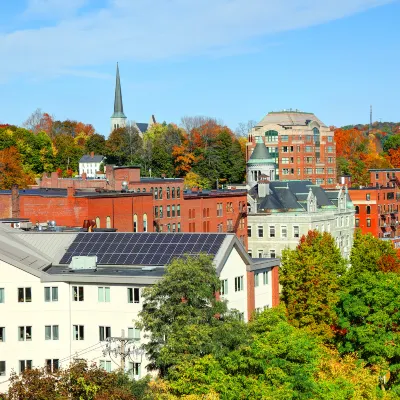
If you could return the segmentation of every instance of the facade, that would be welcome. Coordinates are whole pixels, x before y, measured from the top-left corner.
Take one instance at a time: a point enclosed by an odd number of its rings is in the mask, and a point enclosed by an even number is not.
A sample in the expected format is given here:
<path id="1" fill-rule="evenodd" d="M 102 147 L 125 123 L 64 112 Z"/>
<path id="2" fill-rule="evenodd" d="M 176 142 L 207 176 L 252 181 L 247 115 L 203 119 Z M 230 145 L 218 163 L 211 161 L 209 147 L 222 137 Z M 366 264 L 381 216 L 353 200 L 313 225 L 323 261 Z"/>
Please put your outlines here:
<path id="1" fill-rule="evenodd" d="M 27 368 L 48 366 L 52 370 L 66 365 L 75 358 L 84 358 L 99 365 L 109 371 L 119 367 L 122 361 L 106 351 L 106 344 L 111 343 L 112 348 L 119 348 L 119 342 L 111 338 L 125 337 L 129 339 L 126 348 L 130 350 L 124 368 L 137 379 L 146 373 L 147 357 L 140 347 L 145 340 L 144 333 L 135 325 L 142 307 L 141 291 L 158 281 L 164 274 L 166 262 L 185 253 L 194 255 L 201 251 L 211 255 L 221 282 L 221 296 L 228 301 L 228 307 L 237 309 L 246 322 L 255 310 L 277 305 L 279 300 L 278 273 L 279 260 L 252 260 L 237 238 L 231 234 L 104 233 L 52 232 L 25 232 L 0 224 L 0 308 L 2 317 L 0 324 L 0 391 L 5 391 L 11 370 L 19 372 Z"/>
<path id="2" fill-rule="evenodd" d="M 87 178 L 95 178 L 97 174 L 100 170 L 101 163 L 104 162 L 105 158 L 103 155 L 95 155 L 94 152 L 93 152 L 88 155 L 83 155 L 79 161 L 79 174 L 81 177 L 84 173 L 85 174 Z"/>
<path id="3" fill-rule="evenodd" d="M 272 158 L 274 158 L 278 166 L 277 179 L 284 180 L 307 180 L 327 188 L 336 188 L 336 149 L 334 135 L 327 126 L 312 113 L 289 110 L 284 111 L 268 113 L 249 133 L 247 147 L 247 159 L 249 160 L 258 140 L 262 139 L 266 146 Z"/>
<path id="4" fill-rule="evenodd" d="M 399 214 L 400 196 L 399 186 L 400 184 L 400 169 L 370 169 L 370 186 L 366 187 L 349 189 L 349 194 L 356 210 L 355 221 L 356 227 L 360 228 L 364 234 L 370 233 L 376 237 L 387 240 L 391 240 L 398 249 L 400 246 L 400 230 L 398 214 Z"/>
<path id="5" fill-rule="evenodd" d="M 320 187 L 308 181 L 290 181 L 284 182 L 280 181 L 270 182 L 262 177 L 248 193 L 248 245 L 249 254 L 253 257 L 280 257 L 283 249 L 288 248 L 294 249 L 298 244 L 300 238 L 310 230 L 328 231 L 334 238 L 343 256 L 349 258 L 353 241 L 355 209 L 348 195 L 346 188 L 329 191 L 325 191 Z"/>

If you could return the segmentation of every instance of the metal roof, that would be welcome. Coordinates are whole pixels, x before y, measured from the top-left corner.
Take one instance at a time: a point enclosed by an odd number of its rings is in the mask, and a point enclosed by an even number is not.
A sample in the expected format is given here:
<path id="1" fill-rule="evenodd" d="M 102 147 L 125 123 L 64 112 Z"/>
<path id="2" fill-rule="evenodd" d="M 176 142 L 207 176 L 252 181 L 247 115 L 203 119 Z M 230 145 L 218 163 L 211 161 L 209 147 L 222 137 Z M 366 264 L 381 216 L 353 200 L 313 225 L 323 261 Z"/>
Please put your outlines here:
<path id="1" fill-rule="evenodd" d="M 103 161 L 104 160 L 104 156 L 102 155 L 94 155 L 93 157 L 90 155 L 83 155 L 79 161 L 79 163 L 99 163 Z"/>
<path id="2" fill-rule="evenodd" d="M 257 137 L 257 143 L 247 163 L 248 164 L 256 164 L 271 163 L 275 164 L 275 159 L 271 157 L 270 153 L 269 153 L 267 148 L 261 138 Z"/>
<path id="3" fill-rule="evenodd" d="M 285 126 L 305 126 L 309 124 L 309 122 L 313 121 L 317 122 L 321 126 L 325 127 L 327 126 L 312 113 L 303 112 L 299 111 L 281 111 L 277 112 L 269 112 L 256 126 L 262 126 L 270 124 L 275 124 Z"/>
<path id="4" fill-rule="evenodd" d="M 123 109 L 122 94 L 120 81 L 119 68 L 118 63 L 117 62 L 116 79 L 115 93 L 114 108 L 114 112 L 111 118 L 126 118 L 125 113 L 124 115 Z"/>

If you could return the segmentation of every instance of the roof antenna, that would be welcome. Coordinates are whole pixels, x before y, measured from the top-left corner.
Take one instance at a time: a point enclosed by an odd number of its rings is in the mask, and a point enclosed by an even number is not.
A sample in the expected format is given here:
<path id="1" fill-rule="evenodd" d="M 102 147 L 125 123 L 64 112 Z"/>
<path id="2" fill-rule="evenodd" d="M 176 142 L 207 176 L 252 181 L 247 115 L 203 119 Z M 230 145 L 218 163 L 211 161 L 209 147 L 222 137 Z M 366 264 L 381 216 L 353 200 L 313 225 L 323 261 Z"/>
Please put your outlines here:
<path id="1" fill-rule="evenodd" d="M 367 135 L 369 135 L 369 134 L 372 129 L 372 105 L 370 105 L 370 122 L 368 131 Z"/>

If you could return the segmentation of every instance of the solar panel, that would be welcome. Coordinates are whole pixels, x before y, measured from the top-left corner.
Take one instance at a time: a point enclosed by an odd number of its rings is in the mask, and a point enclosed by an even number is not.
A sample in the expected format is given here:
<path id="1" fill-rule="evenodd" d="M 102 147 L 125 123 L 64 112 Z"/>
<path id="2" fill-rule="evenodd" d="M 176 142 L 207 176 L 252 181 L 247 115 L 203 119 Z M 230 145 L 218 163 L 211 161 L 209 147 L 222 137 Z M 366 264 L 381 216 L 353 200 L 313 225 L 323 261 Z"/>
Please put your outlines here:
<path id="1" fill-rule="evenodd" d="M 181 257 L 185 255 L 197 255 L 201 253 L 211 254 L 215 256 L 226 236 L 225 234 L 211 233 L 204 234 L 198 233 L 126 233 L 114 232 L 110 233 L 94 232 L 81 232 L 76 237 L 60 261 L 60 264 L 69 264 L 73 256 L 80 256 L 97 255 L 99 265 L 165 265 L 173 259 Z"/>

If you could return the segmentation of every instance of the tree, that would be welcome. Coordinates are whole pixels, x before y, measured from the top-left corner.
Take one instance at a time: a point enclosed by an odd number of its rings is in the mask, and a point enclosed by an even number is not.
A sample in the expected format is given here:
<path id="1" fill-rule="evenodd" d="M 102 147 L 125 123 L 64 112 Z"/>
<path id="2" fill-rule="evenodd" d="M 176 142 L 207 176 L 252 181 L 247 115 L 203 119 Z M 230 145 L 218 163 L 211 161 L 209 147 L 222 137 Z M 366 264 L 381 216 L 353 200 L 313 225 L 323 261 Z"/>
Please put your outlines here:
<path id="1" fill-rule="evenodd" d="M 78 172 L 79 162 L 80 158 L 84 155 L 84 149 L 80 146 L 67 134 L 60 134 L 55 137 L 53 142 L 55 147 L 57 151 L 55 158 L 55 166 L 65 170 L 71 169 Z"/>
<path id="2" fill-rule="evenodd" d="M 165 275 L 159 282 L 143 291 L 143 308 L 139 315 L 142 328 L 146 331 L 145 337 L 149 339 L 143 346 L 147 353 L 150 361 L 149 370 L 159 370 L 160 377 L 167 376 L 171 368 L 184 359 L 192 359 L 193 357 L 212 353 L 214 345 L 219 346 L 221 344 L 213 342 L 212 338 L 217 328 L 224 324 L 223 319 L 227 313 L 226 303 L 217 300 L 215 294 L 220 289 L 220 282 L 210 256 L 200 255 L 196 258 L 187 257 L 180 259 L 175 259 L 167 266 Z"/>
<path id="3" fill-rule="evenodd" d="M 206 189 L 210 189 L 211 187 L 211 183 L 207 178 L 203 178 L 199 175 L 191 171 L 187 174 L 186 175 L 184 179 L 184 186 L 190 189 L 193 188 Z"/>
<path id="4" fill-rule="evenodd" d="M 394 273 L 374 272 L 362 272 L 352 281 L 342 293 L 340 301 L 337 305 L 340 333 L 337 337 L 337 345 L 340 353 L 351 353 L 355 352 L 370 365 L 379 365 L 384 372 L 389 369 L 391 374 L 388 386 L 400 397 L 400 381 L 399 377 L 400 369 L 400 276 Z"/>
<path id="5" fill-rule="evenodd" d="M 356 279 L 360 273 L 367 272 L 376 272 L 380 271 L 389 272 L 400 272 L 400 261 L 394 248 L 392 243 L 389 241 L 384 241 L 375 237 L 371 234 L 362 234 L 361 230 L 357 229 L 354 236 L 354 241 L 350 257 L 350 264 L 351 266 L 347 274 L 348 279 Z"/>
<path id="6" fill-rule="evenodd" d="M 238 137 L 244 137 L 246 138 L 253 128 L 257 123 L 258 122 L 254 120 L 250 120 L 246 122 L 248 123 L 242 123 L 244 122 L 239 123 L 237 128 L 236 128 L 235 132 Z"/>
<path id="7" fill-rule="evenodd" d="M 296 327 L 303 327 L 326 340 L 330 340 L 334 336 L 331 327 L 337 320 L 335 305 L 339 300 L 339 278 L 345 271 L 345 262 L 331 235 L 327 232 L 321 233 L 315 230 L 308 232 L 307 236 L 302 237 L 299 244 L 295 250 L 287 249 L 283 251 L 280 275 L 280 282 L 282 286 L 282 300 L 287 307 L 288 321 Z"/>
<path id="8" fill-rule="evenodd" d="M 43 113 L 39 107 L 30 115 L 23 125 L 34 133 L 37 133 L 41 131 L 45 132 L 48 136 L 52 137 L 53 124 L 54 117 L 49 115 L 48 113 Z"/>
<path id="9" fill-rule="evenodd" d="M 92 151 L 93 152 L 98 155 L 104 155 L 106 152 L 106 141 L 104 136 L 96 133 L 92 134 L 94 135 L 89 136 L 85 144 L 85 153 L 89 155 Z"/>
<path id="10" fill-rule="evenodd" d="M 400 148 L 400 136 L 399 134 L 395 134 L 395 135 L 388 136 L 384 143 L 384 144 L 383 148 L 385 152 L 389 152 L 392 148 L 392 150 L 398 150 L 396 149 Z"/>
<path id="11" fill-rule="evenodd" d="M 26 188 L 29 184 L 33 184 L 34 180 L 32 175 L 24 172 L 22 165 L 21 156 L 15 146 L 0 150 L 0 189 L 11 189 L 12 185 L 17 185 L 22 188 Z"/>

